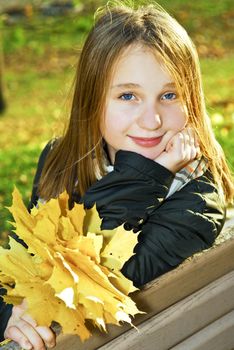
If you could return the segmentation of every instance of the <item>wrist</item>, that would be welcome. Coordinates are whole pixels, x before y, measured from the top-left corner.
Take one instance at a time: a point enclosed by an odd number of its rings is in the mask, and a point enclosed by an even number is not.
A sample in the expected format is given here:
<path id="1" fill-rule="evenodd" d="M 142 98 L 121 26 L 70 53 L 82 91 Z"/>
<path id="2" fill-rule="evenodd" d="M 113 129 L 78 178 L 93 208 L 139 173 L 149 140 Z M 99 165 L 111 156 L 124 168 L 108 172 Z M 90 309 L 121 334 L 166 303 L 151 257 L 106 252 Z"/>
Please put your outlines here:
<path id="1" fill-rule="evenodd" d="M 159 159 L 155 160 L 156 163 L 160 165 L 164 168 L 171 172 L 174 176 L 176 173 L 177 172 L 179 172 L 177 171 L 181 169 L 177 169 L 177 167 L 162 160 L 157 160 Z"/>

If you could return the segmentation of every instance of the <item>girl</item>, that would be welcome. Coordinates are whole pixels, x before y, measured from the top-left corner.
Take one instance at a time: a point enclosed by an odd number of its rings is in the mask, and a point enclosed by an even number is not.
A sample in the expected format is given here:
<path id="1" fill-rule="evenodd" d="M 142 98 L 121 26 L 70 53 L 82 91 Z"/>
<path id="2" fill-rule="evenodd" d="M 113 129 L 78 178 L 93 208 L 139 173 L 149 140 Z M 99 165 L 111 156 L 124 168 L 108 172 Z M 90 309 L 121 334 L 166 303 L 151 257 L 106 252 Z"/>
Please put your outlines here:
<path id="1" fill-rule="evenodd" d="M 49 143 L 41 154 L 33 187 L 31 207 L 41 198 L 45 200 L 55 197 L 65 189 L 69 192 L 71 208 L 74 202 L 83 202 L 88 209 L 96 203 L 102 222 L 102 229 L 112 229 L 124 223 L 125 228 L 140 232 L 138 243 L 135 248 L 135 253 L 123 267 L 122 273 L 139 287 L 177 266 L 186 258 L 197 252 L 210 247 L 221 230 L 224 222 L 226 204 L 233 198 L 233 187 L 231 177 L 223 153 L 214 136 L 206 111 L 196 50 L 184 29 L 158 5 L 149 5 L 135 9 L 121 4 L 107 6 L 97 12 L 96 22 L 85 43 L 79 60 L 70 123 L 64 136 Z M 13 339 L 26 349 L 44 349 L 45 345 L 51 348 L 55 343 L 55 338 L 51 330 L 37 325 L 25 312 L 25 303 L 13 309 L 9 319 L 9 310 L 4 322 L 4 336 Z"/>

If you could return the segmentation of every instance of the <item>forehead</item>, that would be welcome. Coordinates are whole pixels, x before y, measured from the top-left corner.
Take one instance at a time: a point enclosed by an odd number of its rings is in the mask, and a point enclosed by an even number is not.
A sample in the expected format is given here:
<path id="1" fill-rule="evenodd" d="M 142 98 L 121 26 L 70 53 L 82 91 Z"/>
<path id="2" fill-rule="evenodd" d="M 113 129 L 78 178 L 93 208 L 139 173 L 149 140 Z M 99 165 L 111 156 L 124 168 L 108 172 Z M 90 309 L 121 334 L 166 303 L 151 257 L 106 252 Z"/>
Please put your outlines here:
<path id="1" fill-rule="evenodd" d="M 119 84 L 123 83 L 127 80 L 131 82 L 145 80 L 160 80 L 165 83 L 171 82 L 172 80 L 165 66 L 160 59 L 157 51 L 145 46 L 138 44 L 140 45 L 133 45 L 126 48 L 121 52 L 114 65 L 111 76 L 112 83 Z"/>

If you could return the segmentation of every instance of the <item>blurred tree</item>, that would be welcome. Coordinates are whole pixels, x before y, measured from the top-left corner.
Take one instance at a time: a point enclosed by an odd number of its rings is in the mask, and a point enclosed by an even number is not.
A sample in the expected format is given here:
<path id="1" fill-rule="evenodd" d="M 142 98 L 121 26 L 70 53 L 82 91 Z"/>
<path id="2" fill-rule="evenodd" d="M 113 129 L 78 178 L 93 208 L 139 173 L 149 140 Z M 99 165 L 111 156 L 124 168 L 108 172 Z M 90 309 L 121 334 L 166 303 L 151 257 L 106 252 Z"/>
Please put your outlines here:
<path id="1" fill-rule="evenodd" d="M 83 6 L 82 13 L 83 15 L 92 14 L 94 13 L 97 8 L 104 5 L 107 1 L 105 0 L 87 0 L 84 2 L 81 1 L 81 2 Z"/>
<path id="2" fill-rule="evenodd" d="M 5 109 L 5 103 L 3 95 L 3 56 L 2 41 L 2 37 L 1 24 L 0 27 L 0 115 Z M 1 23 L 1 17 L 0 19 L 0 25 Z"/>
<path id="3" fill-rule="evenodd" d="M 1 76 L 0 79 L 0 114 L 2 114 L 5 109 L 5 102 L 3 96 L 3 91 L 1 81 Z M 0 72 L 0 76 L 2 74 L 1 70 Z"/>

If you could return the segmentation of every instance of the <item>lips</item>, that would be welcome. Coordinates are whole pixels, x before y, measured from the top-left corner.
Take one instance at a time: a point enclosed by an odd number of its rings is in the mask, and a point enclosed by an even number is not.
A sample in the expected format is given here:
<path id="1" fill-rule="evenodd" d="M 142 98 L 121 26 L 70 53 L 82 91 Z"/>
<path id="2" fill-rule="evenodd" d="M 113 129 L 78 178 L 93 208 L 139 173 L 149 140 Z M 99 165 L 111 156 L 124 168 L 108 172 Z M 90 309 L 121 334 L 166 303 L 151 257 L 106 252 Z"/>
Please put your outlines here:
<path id="1" fill-rule="evenodd" d="M 157 145 L 161 142 L 162 138 L 162 136 L 158 137 L 148 138 L 137 137 L 129 136 L 134 143 L 143 147 L 153 147 Z"/>

